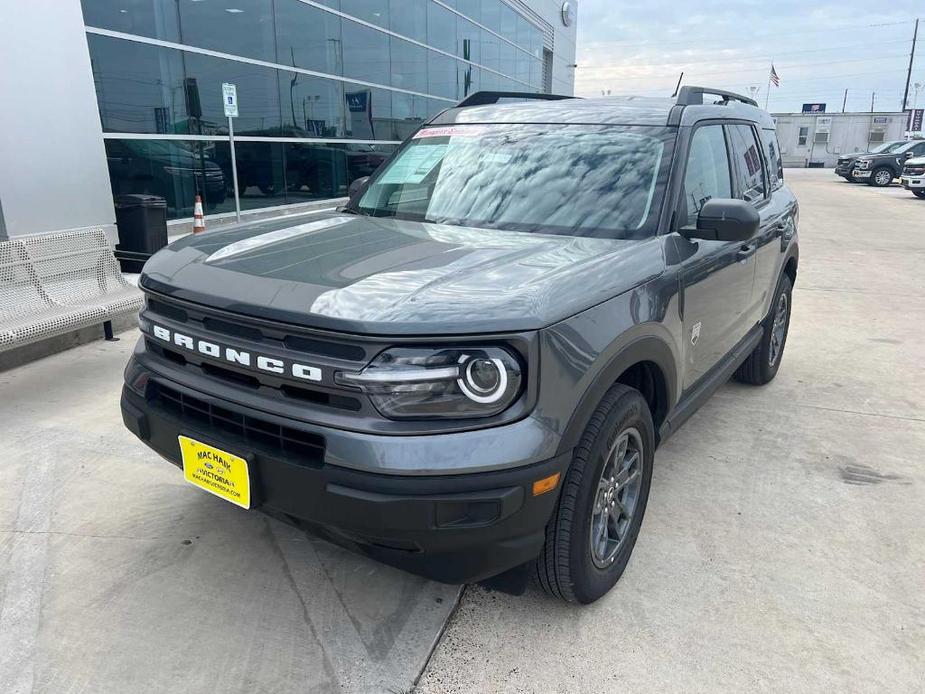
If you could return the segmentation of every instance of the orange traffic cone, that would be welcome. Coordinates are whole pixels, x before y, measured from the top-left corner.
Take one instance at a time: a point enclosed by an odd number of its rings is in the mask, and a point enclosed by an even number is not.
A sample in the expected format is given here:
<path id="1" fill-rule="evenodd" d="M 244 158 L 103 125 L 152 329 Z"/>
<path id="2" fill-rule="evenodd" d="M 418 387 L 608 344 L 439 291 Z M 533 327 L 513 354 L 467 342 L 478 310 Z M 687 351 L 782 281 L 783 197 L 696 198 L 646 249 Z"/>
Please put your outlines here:
<path id="1" fill-rule="evenodd" d="M 201 197 L 198 193 L 195 197 L 194 214 L 194 220 L 192 229 L 193 233 L 205 232 L 206 230 L 204 220 L 203 207 Z"/>

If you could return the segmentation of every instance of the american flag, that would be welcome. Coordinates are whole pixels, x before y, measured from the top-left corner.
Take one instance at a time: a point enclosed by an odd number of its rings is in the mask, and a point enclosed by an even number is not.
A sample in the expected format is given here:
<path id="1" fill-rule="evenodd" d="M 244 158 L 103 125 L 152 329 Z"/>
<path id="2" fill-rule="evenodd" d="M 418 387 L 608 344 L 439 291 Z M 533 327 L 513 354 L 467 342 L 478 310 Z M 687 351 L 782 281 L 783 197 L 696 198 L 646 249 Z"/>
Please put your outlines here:
<path id="1" fill-rule="evenodd" d="M 772 64 L 769 77 L 770 82 L 776 87 L 779 87 L 781 82 L 780 78 L 775 69 L 774 65 Z"/>

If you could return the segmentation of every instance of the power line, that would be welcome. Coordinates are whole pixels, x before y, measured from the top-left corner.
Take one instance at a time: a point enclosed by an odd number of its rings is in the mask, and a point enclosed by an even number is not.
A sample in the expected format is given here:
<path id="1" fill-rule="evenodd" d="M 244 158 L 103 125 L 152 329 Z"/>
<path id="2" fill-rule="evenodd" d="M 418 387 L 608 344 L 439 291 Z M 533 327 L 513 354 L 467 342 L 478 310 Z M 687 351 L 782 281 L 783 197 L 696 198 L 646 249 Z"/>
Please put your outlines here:
<path id="1" fill-rule="evenodd" d="M 868 43 L 795 51 L 782 52 L 771 55 L 760 55 L 756 56 L 720 54 L 708 59 L 688 60 L 682 57 L 672 61 L 659 63 L 627 63 L 625 67 L 659 67 L 685 65 L 709 63 L 715 63 L 721 60 L 736 59 L 741 59 L 749 62 L 768 61 L 781 55 L 799 54 L 851 49 L 861 47 L 871 49 L 878 49 L 885 45 L 894 44 L 912 44 L 911 39 L 902 39 L 902 40 L 879 42 L 875 47 Z M 875 56 L 868 59 L 876 59 Z"/>
<path id="2" fill-rule="evenodd" d="M 760 38 L 811 34 L 828 33 L 835 31 L 850 31 L 854 29 L 863 29 L 913 24 L 915 17 L 906 20 L 894 22 L 857 25 L 830 25 L 823 29 L 819 29 L 795 31 L 786 31 L 770 32 L 762 34 L 749 34 L 748 39 L 751 43 L 756 38 Z M 661 46 L 684 45 L 701 44 L 712 37 L 704 35 L 687 41 L 666 43 L 659 41 L 652 41 L 632 43 L 628 43 L 617 41 L 602 41 L 594 43 L 611 44 L 623 47 L 640 46 Z"/>

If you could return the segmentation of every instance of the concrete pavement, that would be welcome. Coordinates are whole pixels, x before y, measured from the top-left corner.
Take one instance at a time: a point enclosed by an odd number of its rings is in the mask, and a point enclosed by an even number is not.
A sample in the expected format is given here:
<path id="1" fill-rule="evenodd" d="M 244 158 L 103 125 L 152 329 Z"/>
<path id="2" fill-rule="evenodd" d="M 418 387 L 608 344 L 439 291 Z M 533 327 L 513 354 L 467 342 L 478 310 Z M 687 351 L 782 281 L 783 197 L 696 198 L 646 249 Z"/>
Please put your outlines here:
<path id="1" fill-rule="evenodd" d="M 801 260 L 789 340 L 778 379 L 762 389 L 729 383 L 657 453 L 654 480 L 646 517 L 630 566 L 614 592 L 584 609 L 557 603 L 535 589 L 519 599 L 469 588 L 419 684 L 419 692 L 904 692 L 925 692 L 925 229 L 925 202 L 898 188 L 878 189 L 845 183 L 828 171 L 786 170 L 786 177 L 801 201 Z"/>
<path id="2" fill-rule="evenodd" d="M 73 692 L 113 693 L 354 692 L 407 691 L 420 671 L 458 595 L 458 588 L 431 583 L 353 555 L 256 513 L 249 513 L 187 485 L 176 467 L 165 463 L 122 428 L 118 404 L 122 370 L 136 338 L 130 331 L 117 343 L 97 342 L 0 374 L 0 637 L 0 692 L 65 694 Z"/>

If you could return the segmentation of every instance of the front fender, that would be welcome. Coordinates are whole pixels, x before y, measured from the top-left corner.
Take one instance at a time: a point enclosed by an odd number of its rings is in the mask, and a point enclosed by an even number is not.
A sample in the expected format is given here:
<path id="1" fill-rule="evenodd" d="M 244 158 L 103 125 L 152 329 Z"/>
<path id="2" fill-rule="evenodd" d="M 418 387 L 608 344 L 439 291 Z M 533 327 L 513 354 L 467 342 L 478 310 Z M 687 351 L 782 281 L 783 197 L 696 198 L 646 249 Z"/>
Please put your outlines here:
<path id="1" fill-rule="evenodd" d="M 640 362 L 652 362 L 661 374 L 659 401 L 668 412 L 678 399 L 681 325 L 678 308 L 677 275 L 666 273 L 654 280 L 541 331 L 540 338 L 540 371 L 538 404 L 532 416 L 541 420 L 546 427 L 560 436 L 558 454 L 569 450 L 577 444 L 590 418 L 604 394 L 628 368 Z"/>

